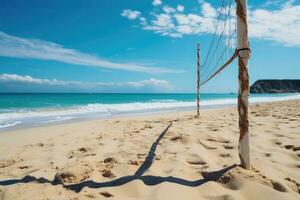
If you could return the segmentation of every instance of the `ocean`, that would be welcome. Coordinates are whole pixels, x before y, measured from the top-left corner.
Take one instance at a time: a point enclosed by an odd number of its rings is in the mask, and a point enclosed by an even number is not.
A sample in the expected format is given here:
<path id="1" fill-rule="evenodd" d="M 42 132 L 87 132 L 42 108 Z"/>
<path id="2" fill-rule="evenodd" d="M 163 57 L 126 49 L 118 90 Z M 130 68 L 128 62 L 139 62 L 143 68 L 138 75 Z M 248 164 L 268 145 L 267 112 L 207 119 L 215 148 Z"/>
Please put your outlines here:
<path id="1" fill-rule="evenodd" d="M 39 126 L 78 120 L 102 118 L 110 118 L 118 116 L 131 115 L 139 115 L 154 113 L 192 110 L 196 110 L 196 98 L 195 94 L 156 94 L 150 93 L 110 94 L 106 93 L 88 94 L 28 94 L 0 94 L 0 131 L 23 127 L 28 127 Z M 236 105 L 237 99 L 237 94 L 201 94 L 201 98 L 200 103 L 201 109 L 205 109 L 228 106 L 232 106 Z M 294 99 L 300 99 L 300 94 L 252 94 L 250 97 L 250 103 L 276 101 Z"/>

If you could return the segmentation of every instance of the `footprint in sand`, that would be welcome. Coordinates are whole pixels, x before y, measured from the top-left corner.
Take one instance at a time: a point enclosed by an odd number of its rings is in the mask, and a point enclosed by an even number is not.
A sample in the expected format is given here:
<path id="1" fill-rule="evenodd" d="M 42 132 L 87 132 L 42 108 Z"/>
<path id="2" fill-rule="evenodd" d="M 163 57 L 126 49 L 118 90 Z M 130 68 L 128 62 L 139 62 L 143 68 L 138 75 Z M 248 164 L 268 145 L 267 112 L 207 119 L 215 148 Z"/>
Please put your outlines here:
<path id="1" fill-rule="evenodd" d="M 112 174 L 111 169 L 113 169 L 114 168 L 116 163 L 118 163 L 118 162 L 115 158 L 111 157 L 107 157 L 109 158 L 105 158 L 103 161 L 99 161 L 96 166 L 98 166 L 96 167 L 100 169 L 97 171 L 100 171 L 103 177 L 111 177 L 109 178 L 115 177 L 113 173 Z"/>
<path id="2" fill-rule="evenodd" d="M 282 144 L 280 141 L 275 141 L 274 143 L 279 146 Z"/>
<path id="3" fill-rule="evenodd" d="M 22 169 L 29 169 L 31 167 L 27 166 L 20 166 L 17 168 Z"/>
<path id="4" fill-rule="evenodd" d="M 193 154 L 186 160 L 189 164 L 194 165 L 204 165 L 208 163 L 203 159 L 197 155 Z"/>
<path id="5" fill-rule="evenodd" d="M 102 192 L 100 192 L 101 195 L 108 198 L 111 197 L 112 197 L 114 196 L 110 193 L 106 191 Z"/>
<path id="6" fill-rule="evenodd" d="M 264 179 L 265 182 L 266 180 L 266 183 L 269 183 L 272 187 L 274 189 L 281 192 L 286 192 L 288 191 L 286 187 L 284 186 L 285 185 L 277 181 L 275 181 L 266 177 L 264 174 L 263 176 L 257 168 L 256 170 L 253 166 L 253 171 L 257 173 L 258 173 L 258 175 Z M 270 185 L 268 184 L 266 185 Z"/>
<path id="7" fill-rule="evenodd" d="M 74 157 L 79 158 L 81 158 L 89 156 L 93 156 L 97 155 L 95 153 L 91 153 L 91 148 L 89 147 L 82 147 L 76 150 L 72 150 L 69 154 L 68 158 L 70 159 Z"/>
<path id="8" fill-rule="evenodd" d="M 223 175 L 217 180 L 216 181 L 216 182 L 226 185 L 227 188 L 233 189 L 237 189 L 237 188 L 234 183 L 234 185 L 232 183 L 235 178 L 230 172 L 228 173 L 227 173 Z M 201 172 L 202 176 L 206 179 L 213 179 L 215 178 L 215 174 L 211 172 Z M 232 184 L 233 186 L 231 186 Z"/>
<path id="9" fill-rule="evenodd" d="M 152 129 L 154 127 L 152 125 L 148 124 L 147 124 L 143 127 L 146 129 Z"/>
<path id="10" fill-rule="evenodd" d="M 102 135 L 98 135 L 96 138 L 98 140 L 100 140 L 104 137 Z"/>
<path id="11" fill-rule="evenodd" d="M 231 157 L 231 154 L 227 153 L 221 153 L 219 156 L 226 158 Z"/>
<path id="12" fill-rule="evenodd" d="M 215 142 L 219 143 L 223 143 L 228 144 L 231 142 L 228 140 L 222 139 L 208 138 L 207 141 Z"/>
<path id="13" fill-rule="evenodd" d="M 300 146 L 296 147 L 293 147 L 293 151 L 300 151 Z"/>
<path id="14" fill-rule="evenodd" d="M 284 146 L 286 149 L 290 149 L 294 147 L 294 145 L 286 145 Z"/>
<path id="15" fill-rule="evenodd" d="M 222 184 L 226 184 L 230 182 L 233 178 L 233 176 L 229 173 L 227 174 L 222 175 L 224 176 L 220 176 L 222 177 L 218 180 L 216 181 Z M 210 173 L 204 174 L 206 173 L 201 174 L 204 176 L 202 177 L 206 177 L 205 178 L 210 176 Z"/>
<path id="16" fill-rule="evenodd" d="M 92 170 L 88 164 L 82 164 L 76 163 L 74 164 L 66 167 L 62 169 L 56 174 L 54 178 L 54 182 L 65 183 L 78 183 L 88 178 Z"/>
<path id="17" fill-rule="evenodd" d="M 205 161 L 201 160 L 191 160 L 187 161 L 189 164 L 194 165 L 204 165 L 207 163 Z"/>
<path id="18" fill-rule="evenodd" d="M 97 197 L 93 194 L 92 193 L 88 194 L 83 195 L 89 198 L 95 199 Z"/>
<path id="19" fill-rule="evenodd" d="M 281 183 L 276 181 L 271 181 L 271 183 L 274 189 L 281 192 L 287 192 L 287 190 L 285 186 Z"/>
<path id="20" fill-rule="evenodd" d="M 218 128 L 209 128 L 210 130 L 215 132 L 219 130 Z"/>
<path id="21" fill-rule="evenodd" d="M 115 165 L 115 164 L 119 162 L 114 158 L 112 157 L 107 157 L 109 158 L 104 159 L 103 163 L 104 163 L 106 168 L 108 168 L 112 169 Z"/>
<path id="22" fill-rule="evenodd" d="M 0 168 L 4 168 L 9 167 L 16 164 L 17 163 L 23 162 L 25 160 L 21 159 L 23 158 L 17 157 L 13 159 L 8 159 L 0 160 Z"/>
<path id="23" fill-rule="evenodd" d="M 184 144 L 188 144 L 190 141 L 187 137 L 180 135 L 176 135 L 178 136 L 174 136 L 170 138 L 170 141 L 174 142 L 179 141 Z"/>
<path id="24" fill-rule="evenodd" d="M 110 169 L 106 169 L 102 170 L 102 176 L 108 178 L 114 178 L 115 176 L 111 171 Z"/>
<path id="25" fill-rule="evenodd" d="M 198 142 L 205 148 L 210 150 L 212 149 L 216 149 L 218 148 L 204 141 L 199 140 Z"/>
<path id="26" fill-rule="evenodd" d="M 138 159 L 144 159 L 146 155 L 145 153 L 138 153 L 137 156 Z"/>
<path id="27" fill-rule="evenodd" d="M 208 138 L 207 141 L 216 142 L 218 142 L 218 140 L 214 138 Z"/>
<path id="28" fill-rule="evenodd" d="M 224 147 L 223 145 L 224 149 L 229 149 L 227 150 L 234 149 L 234 147 L 230 145 L 224 145 Z"/>
<path id="29" fill-rule="evenodd" d="M 300 183 L 299 183 L 296 181 L 288 177 L 286 177 L 285 180 L 295 185 L 296 186 L 290 189 L 293 189 L 296 193 L 297 191 L 300 195 Z"/>
<path id="30" fill-rule="evenodd" d="M 264 155 L 267 157 L 271 157 L 272 154 L 270 153 L 265 153 Z"/>
<path id="31" fill-rule="evenodd" d="M 170 140 L 173 141 L 181 140 L 182 138 L 182 136 L 180 135 L 172 137 L 171 136 Z"/>
<path id="32" fill-rule="evenodd" d="M 138 166 L 139 165 L 137 161 L 133 160 L 129 160 L 128 163 L 129 165 L 133 165 Z"/>
<path id="33" fill-rule="evenodd" d="M 3 168 L 11 166 L 15 164 L 16 162 L 16 160 L 10 159 L 6 160 L 1 160 L 0 163 L 0 168 Z"/>

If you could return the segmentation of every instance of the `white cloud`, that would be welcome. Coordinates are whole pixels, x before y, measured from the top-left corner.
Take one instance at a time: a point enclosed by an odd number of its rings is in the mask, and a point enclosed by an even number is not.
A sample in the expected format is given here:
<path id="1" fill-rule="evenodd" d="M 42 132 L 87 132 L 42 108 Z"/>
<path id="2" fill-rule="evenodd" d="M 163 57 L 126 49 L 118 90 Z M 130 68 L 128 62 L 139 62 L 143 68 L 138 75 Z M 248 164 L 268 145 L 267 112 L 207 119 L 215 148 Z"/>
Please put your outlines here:
<path id="1" fill-rule="evenodd" d="M 167 14 L 176 12 L 176 9 L 172 7 L 168 6 L 164 6 L 163 9 L 164 12 L 167 13 Z"/>
<path id="2" fill-rule="evenodd" d="M 287 46 L 291 46 L 300 47 L 300 39 L 299 35 L 300 31 L 300 5 L 294 0 L 272 0 L 274 1 L 269 0 L 259 8 L 255 8 L 249 7 L 249 14 L 248 18 L 249 24 L 249 33 L 250 37 L 256 39 L 267 40 Z M 215 26 L 217 19 L 218 8 L 213 7 L 210 3 L 203 0 L 199 1 L 201 12 L 199 13 L 184 13 L 182 8 L 177 7 L 177 9 L 168 9 L 173 7 L 164 6 L 161 13 L 156 10 L 152 11 L 150 17 L 148 19 L 144 18 L 143 23 L 140 23 L 143 29 L 153 31 L 158 34 L 175 38 L 184 36 L 185 35 L 190 35 L 211 34 L 215 32 Z M 235 9 L 235 5 L 232 5 L 230 20 L 234 28 Z M 224 23 L 223 19 L 218 21 Z M 221 33 L 218 29 L 216 33 Z"/>
<path id="3" fill-rule="evenodd" d="M 60 81 L 59 81 L 55 79 L 50 80 L 46 79 L 43 79 L 33 78 L 30 76 L 20 76 L 16 74 L 1 74 L 0 77 L 0 82 L 4 83 L 7 82 L 17 82 L 22 83 L 39 84 L 55 85 L 59 86 L 69 84 L 72 82 Z"/>
<path id="4" fill-rule="evenodd" d="M 268 40 L 277 42 L 286 46 L 296 46 L 300 47 L 300 39 L 299 35 L 300 31 L 300 5 L 292 5 L 287 2 L 284 6 L 279 9 L 270 11 L 263 9 L 257 9 L 250 12 L 249 21 L 249 28 L 250 36 L 254 38 Z"/>
<path id="5" fill-rule="evenodd" d="M 140 19 L 140 24 L 142 25 L 146 25 L 147 23 L 147 22 L 146 18 L 142 17 L 138 18 Z"/>
<path id="6" fill-rule="evenodd" d="M 184 71 L 179 70 L 175 70 L 162 67 L 150 67 L 138 64 L 132 63 L 118 63 L 106 60 L 93 55 L 88 54 L 72 49 L 65 48 L 58 44 L 41 40 L 20 38 L 21 37 L 12 36 L 0 31 L 0 56 L 23 58 L 39 59 L 44 60 L 53 60 L 73 64 L 87 66 L 121 70 L 138 72 L 149 73 L 180 73 Z"/>
<path id="7" fill-rule="evenodd" d="M 281 8 L 289 6 L 292 6 L 295 2 L 295 0 L 267 0 L 266 2 L 261 5 L 261 7 L 266 7 L 273 8 L 278 7 L 276 8 Z"/>
<path id="8" fill-rule="evenodd" d="M 203 17 L 209 18 L 213 18 L 217 16 L 217 12 L 215 8 L 213 8 L 211 4 L 206 2 L 203 2 L 201 5 Z"/>
<path id="9" fill-rule="evenodd" d="M 155 19 L 151 21 L 151 25 L 145 24 L 146 25 L 142 28 L 145 30 L 151 30 L 162 35 L 165 35 L 173 37 L 180 37 L 180 35 L 176 35 L 178 34 L 173 30 L 176 28 L 174 22 L 174 21 L 169 14 L 161 13 L 163 14 L 155 15 Z"/>
<path id="10" fill-rule="evenodd" d="M 131 20 L 133 20 L 139 17 L 141 14 L 140 12 L 135 10 L 126 9 L 122 11 L 121 16 L 126 17 Z"/>
<path id="11" fill-rule="evenodd" d="M 177 9 L 179 12 L 183 12 L 184 10 L 184 6 L 180 5 L 177 5 Z"/>
<path id="12" fill-rule="evenodd" d="M 174 27 L 172 20 L 170 16 L 171 15 L 165 14 L 161 14 L 156 17 L 156 20 L 153 21 L 153 24 L 157 26 L 165 27 L 170 28 Z"/>
<path id="13" fill-rule="evenodd" d="M 163 88 L 169 88 L 170 86 L 169 82 L 165 80 L 162 80 L 151 78 L 147 80 L 138 81 L 136 82 L 126 82 L 125 85 L 129 85 L 135 87 L 141 87 L 150 86 L 158 88 L 162 87 Z"/>
<path id="14" fill-rule="evenodd" d="M 184 14 L 178 14 L 174 15 L 174 16 L 176 20 L 179 25 L 186 24 L 190 24 L 190 20 L 188 16 Z"/>
<path id="15" fill-rule="evenodd" d="M 269 6 L 273 6 L 276 5 L 277 7 L 277 5 L 282 3 L 281 0 L 268 0 L 261 6 L 265 7 Z"/>
<path id="16" fill-rule="evenodd" d="M 187 13 L 188 14 L 183 13 L 185 7 L 179 4 L 176 9 L 172 7 L 168 6 L 164 6 L 161 13 L 159 13 L 155 10 L 151 12 L 152 19 L 147 19 L 143 17 L 142 23 L 140 22 L 141 25 L 144 30 L 150 30 L 162 35 L 172 37 L 174 38 L 181 37 L 184 35 L 198 34 L 207 33 L 213 33 L 215 25 L 217 9 L 213 8 L 210 3 L 204 1 L 200 1 L 201 10 L 201 14 Z"/>
<path id="17" fill-rule="evenodd" d="M 162 1 L 160 0 L 153 0 L 152 4 L 155 6 L 161 5 L 162 3 Z"/>
<path id="18" fill-rule="evenodd" d="M 282 7 L 289 7 L 293 5 L 294 2 L 295 4 L 295 0 L 286 0 Z"/>
<path id="19" fill-rule="evenodd" d="M 111 87 L 116 89 L 121 88 L 128 88 L 126 89 L 135 88 L 141 88 L 148 87 L 154 89 L 159 89 L 163 90 L 170 89 L 171 87 L 170 83 L 168 82 L 169 81 L 152 78 L 146 80 L 126 82 L 92 82 L 70 81 L 64 81 L 53 79 L 46 79 L 34 78 L 30 76 L 23 76 L 15 74 L 0 74 L 0 83 L 4 84 L 5 83 L 11 83 L 24 84 L 35 85 L 54 86 L 71 87 L 75 88 L 96 89 L 102 89 L 98 87 Z"/>

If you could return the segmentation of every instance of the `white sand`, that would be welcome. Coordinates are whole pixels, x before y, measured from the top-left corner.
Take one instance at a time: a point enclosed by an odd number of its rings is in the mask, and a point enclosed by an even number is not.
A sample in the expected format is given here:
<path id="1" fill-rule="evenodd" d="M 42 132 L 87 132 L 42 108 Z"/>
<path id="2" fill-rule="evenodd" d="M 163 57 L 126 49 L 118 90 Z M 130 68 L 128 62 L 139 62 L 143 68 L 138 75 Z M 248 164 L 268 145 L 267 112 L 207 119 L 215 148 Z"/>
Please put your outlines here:
<path id="1" fill-rule="evenodd" d="M 251 107 L 251 149 L 253 168 L 252 172 L 233 165 L 239 163 L 237 148 L 239 134 L 237 111 L 232 108 L 213 110 L 202 112 L 200 119 L 194 118 L 192 113 L 178 113 L 122 118 L 118 119 L 89 121 L 12 131 L 0 134 L 0 200 L 13 199 L 86 199 L 160 199 L 164 200 L 171 199 L 270 199 L 300 199 L 300 101 L 290 101 L 255 105 Z M 163 132 L 172 120 L 172 124 L 167 131 Z"/>

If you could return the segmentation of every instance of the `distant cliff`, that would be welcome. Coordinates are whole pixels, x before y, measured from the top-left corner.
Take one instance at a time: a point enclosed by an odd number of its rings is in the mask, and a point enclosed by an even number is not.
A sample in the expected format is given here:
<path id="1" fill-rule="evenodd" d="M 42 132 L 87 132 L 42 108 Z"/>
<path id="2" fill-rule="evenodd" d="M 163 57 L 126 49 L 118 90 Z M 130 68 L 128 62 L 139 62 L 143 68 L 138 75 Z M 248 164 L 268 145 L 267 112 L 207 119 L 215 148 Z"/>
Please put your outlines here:
<path id="1" fill-rule="evenodd" d="M 250 88 L 250 93 L 293 93 L 300 92 L 300 79 L 298 80 L 273 80 L 269 79 L 271 80 L 259 80 L 254 83 Z"/>

